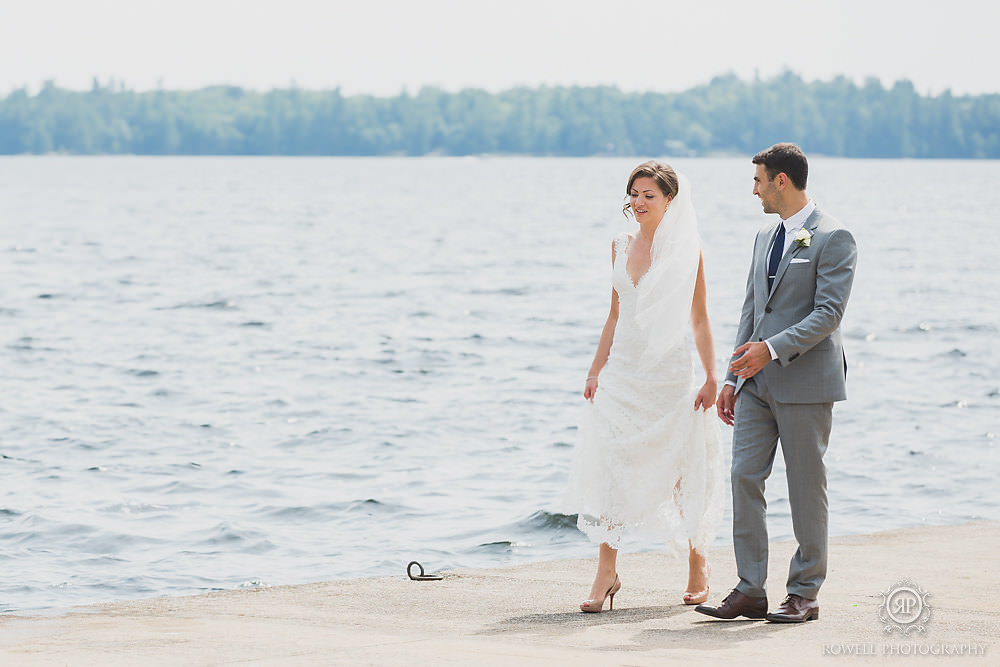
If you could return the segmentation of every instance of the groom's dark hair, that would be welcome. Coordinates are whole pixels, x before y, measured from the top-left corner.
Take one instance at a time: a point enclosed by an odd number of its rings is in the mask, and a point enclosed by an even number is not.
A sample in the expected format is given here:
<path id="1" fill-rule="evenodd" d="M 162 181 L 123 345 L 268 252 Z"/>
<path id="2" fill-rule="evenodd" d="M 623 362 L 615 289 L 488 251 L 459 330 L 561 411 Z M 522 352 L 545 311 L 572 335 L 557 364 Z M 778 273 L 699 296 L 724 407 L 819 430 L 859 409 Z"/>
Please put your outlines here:
<path id="1" fill-rule="evenodd" d="M 799 190 L 805 190 L 808 176 L 808 163 L 805 155 L 795 143 L 778 143 L 756 154 L 752 160 L 753 164 L 760 164 L 764 165 L 769 180 L 773 180 L 778 173 L 785 173 L 795 187 Z"/>

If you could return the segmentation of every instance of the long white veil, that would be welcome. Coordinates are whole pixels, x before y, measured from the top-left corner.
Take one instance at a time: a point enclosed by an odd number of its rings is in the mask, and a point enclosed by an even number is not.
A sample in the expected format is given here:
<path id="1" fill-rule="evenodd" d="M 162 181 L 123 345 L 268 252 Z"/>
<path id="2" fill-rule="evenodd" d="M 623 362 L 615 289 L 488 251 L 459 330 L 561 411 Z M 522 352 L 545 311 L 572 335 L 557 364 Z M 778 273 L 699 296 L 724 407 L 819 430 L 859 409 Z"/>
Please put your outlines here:
<path id="1" fill-rule="evenodd" d="M 641 279 L 637 288 L 636 321 L 648 344 L 639 359 L 639 371 L 649 371 L 662 361 L 673 348 L 684 342 L 689 320 L 700 257 L 700 240 L 696 213 L 693 205 L 689 180 L 678 172 L 678 192 L 671 202 L 654 235 L 651 251 L 651 264 L 648 273 Z"/>

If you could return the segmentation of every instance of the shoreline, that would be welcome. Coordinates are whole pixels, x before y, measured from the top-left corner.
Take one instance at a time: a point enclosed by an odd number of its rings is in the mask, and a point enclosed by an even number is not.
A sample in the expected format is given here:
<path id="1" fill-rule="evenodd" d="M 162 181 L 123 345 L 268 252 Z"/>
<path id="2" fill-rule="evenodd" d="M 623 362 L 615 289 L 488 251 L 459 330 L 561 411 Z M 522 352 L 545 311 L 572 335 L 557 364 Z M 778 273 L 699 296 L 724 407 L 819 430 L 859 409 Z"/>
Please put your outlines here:
<path id="1" fill-rule="evenodd" d="M 745 620 L 717 621 L 681 604 L 687 561 L 657 552 L 623 553 L 618 560 L 623 587 L 612 612 L 582 614 L 576 606 L 589 589 L 595 559 L 547 561 L 488 569 L 445 571 L 443 581 L 417 582 L 400 575 L 114 602 L 76 607 L 57 615 L 6 615 L 0 618 L 0 657 L 4 664 L 210 664 L 250 662 L 266 664 L 503 665 L 516 661 L 531 665 L 567 664 L 596 659 L 603 664 L 656 665 L 698 661 L 773 664 L 792 651 L 798 664 L 825 664 L 838 657 L 866 661 L 931 660 L 938 656 L 990 664 L 1000 647 L 1000 573 L 994 568 L 1000 543 L 1000 521 L 982 521 L 951 526 L 927 526 L 831 538 L 829 575 L 820 596 L 821 619 L 802 625 L 787 625 Z M 878 615 L 883 593 L 906 578 L 925 592 L 930 615 L 925 632 L 885 634 Z M 709 548 L 712 571 L 710 602 L 716 604 L 737 581 L 731 546 Z M 769 569 L 769 602 L 773 609 L 784 596 L 783 583 L 794 542 L 772 542 Z"/>
<path id="2" fill-rule="evenodd" d="M 235 585 L 229 588 L 217 587 L 131 597 L 113 597 L 108 599 L 71 602 L 61 605 L 0 609 L 0 629 L 5 619 L 54 618 L 78 612 L 82 610 L 156 599 L 181 599 L 248 590 L 283 588 L 373 579 L 394 578 L 406 565 L 401 560 L 391 573 L 349 574 L 320 579 L 308 579 L 301 581 L 278 583 L 263 583 L 259 586 L 242 587 Z M 542 563 L 573 562 L 588 559 L 575 557 L 561 558 L 542 557 L 528 560 L 513 559 L 493 567 L 483 567 L 475 563 L 442 568 L 434 568 L 429 561 L 419 560 L 424 566 L 427 574 L 493 571 L 526 567 Z M 926 523 L 875 530 L 871 532 L 830 535 L 831 544 L 837 539 L 927 528 L 940 528 L 980 523 L 991 523 L 988 519 L 975 518 L 963 520 L 957 523 Z M 619 558 L 626 558 L 637 555 L 657 554 L 670 560 L 676 556 L 667 549 L 641 546 L 633 551 L 626 548 Z M 708 547 L 710 553 L 727 553 L 732 559 L 732 540 L 728 537 L 720 544 L 718 538 Z M 770 544 L 781 544 L 792 540 L 790 535 L 770 540 Z M 791 531 L 791 519 L 787 518 L 788 528 Z M 730 527 L 724 524 L 721 530 L 726 530 Z M 678 551 L 679 556 L 685 555 Z"/>

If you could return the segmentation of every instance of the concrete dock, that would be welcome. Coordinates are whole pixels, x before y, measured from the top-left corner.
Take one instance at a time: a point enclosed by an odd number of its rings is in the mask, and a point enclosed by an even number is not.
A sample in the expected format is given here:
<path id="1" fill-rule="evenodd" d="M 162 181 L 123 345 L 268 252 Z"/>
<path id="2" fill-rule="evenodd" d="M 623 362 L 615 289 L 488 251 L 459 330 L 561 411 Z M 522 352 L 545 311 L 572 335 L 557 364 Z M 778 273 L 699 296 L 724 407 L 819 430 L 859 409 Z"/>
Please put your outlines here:
<path id="1" fill-rule="evenodd" d="M 747 620 L 719 621 L 697 613 L 680 602 L 686 580 L 686 561 L 655 553 L 621 554 L 618 569 L 623 583 L 612 612 L 581 614 L 576 605 L 589 591 L 595 560 L 570 560 L 446 573 L 442 582 L 413 582 L 404 575 L 119 602 L 75 608 L 60 616 L 0 616 L 0 665 L 477 665 L 657 665 L 915 664 L 1000 665 L 1000 522 L 979 522 L 955 526 L 923 527 L 832 539 L 829 576 L 820 596 L 821 620 L 795 626 Z M 922 634 L 911 624 L 886 633 L 878 615 L 885 593 L 904 579 L 917 585 L 930 614 Z M 718 602 L 737 581 L 731 547 L 712 549 L 712 602 Z M 796 545 L 772 542 L 769 581 L 772 608 L 783 599 L 787 563 Z"/>

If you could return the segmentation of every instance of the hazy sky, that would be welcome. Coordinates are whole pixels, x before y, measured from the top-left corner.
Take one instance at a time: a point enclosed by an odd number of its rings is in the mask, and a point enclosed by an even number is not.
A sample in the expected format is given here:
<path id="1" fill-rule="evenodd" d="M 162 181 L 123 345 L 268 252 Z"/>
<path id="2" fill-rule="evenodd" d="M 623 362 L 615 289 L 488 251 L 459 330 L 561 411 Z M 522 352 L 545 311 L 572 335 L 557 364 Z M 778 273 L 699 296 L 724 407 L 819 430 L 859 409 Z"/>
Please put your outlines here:
<path id="1" fill-rule="evenodd" d="M 546 0 L 169 0 L 0 0 L 0 95 L 24 84 L 33 90 L 50 78 L 63 87 L 88 88 L 94 76 L 106 82 L 111 76 L 133 88 L 192 88 L 221 82 L 261 89 L 296 83 L 303 87 L 387 94 L 431 84 L 452 90 L 472 86 L 496 90 L 520 84 L 615 85 L 627 90 L 681 90 L 727 72 L 766 77 L 788 68 L 809 79 L 826 79 L 841 73 L 859 81 L 873 75 L 887 83 L 908 77 L 921 92 L 938 93 L 949 87 L 956 93 L 1000 92 L 1000 48 L 995 32 L 1000 23 L 1000 3 L 981 0 L 716 1 Z"/>

